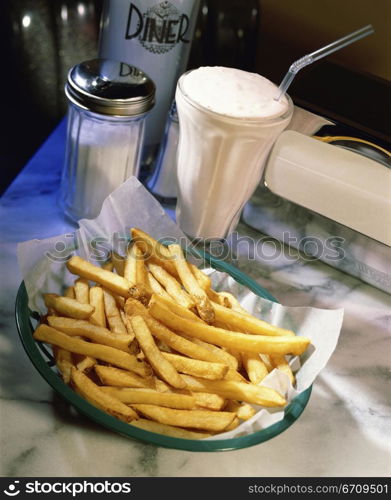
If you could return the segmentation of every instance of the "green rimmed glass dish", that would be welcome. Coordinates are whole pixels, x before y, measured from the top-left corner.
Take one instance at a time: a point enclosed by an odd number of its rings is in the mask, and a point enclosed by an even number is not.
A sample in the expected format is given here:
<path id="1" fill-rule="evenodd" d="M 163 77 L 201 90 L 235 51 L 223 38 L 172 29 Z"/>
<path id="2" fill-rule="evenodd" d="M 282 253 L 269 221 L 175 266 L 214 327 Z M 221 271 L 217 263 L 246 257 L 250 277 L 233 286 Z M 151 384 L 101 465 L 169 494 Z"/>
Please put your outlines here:
<path id="1" fill-rule="evenodd" d="M 34 329 L 32 321 L 39 320 L 39 315 L 31 311 L 28 306 L 28 298 L 24 282 L 22 282 L 17 293 L 15 313 L 17 326 L 22 345 L 34 366 L 42 376 L 58 394 L 82 414 L 104 427 L 127 437 L 136 439 L 163 447 L 184 450 L 205 452 L 234 450 L 249 447 L 269 440 L 286 430 L 300 417 L 309 400 L 312 387 L 301 393 L 287 405 L 284 411 L 284 419 L 262 430 L 244 436 L 228 439 L 200 440 L 192 440 L 170 437 L 136 428 L 113 417 L 96 408 L 82 398 L 64 383 L 56 371 L 53 357 L 43 344 L 35 341 L 32 336 Z M 230 264 L 215 258 L 207 254 L 202 253 L 205 264 L 221 272 L 227 273 L 239 283 L 245 286 L 258 296 L 277 302 L 273 296 L 252 279 Z"/>

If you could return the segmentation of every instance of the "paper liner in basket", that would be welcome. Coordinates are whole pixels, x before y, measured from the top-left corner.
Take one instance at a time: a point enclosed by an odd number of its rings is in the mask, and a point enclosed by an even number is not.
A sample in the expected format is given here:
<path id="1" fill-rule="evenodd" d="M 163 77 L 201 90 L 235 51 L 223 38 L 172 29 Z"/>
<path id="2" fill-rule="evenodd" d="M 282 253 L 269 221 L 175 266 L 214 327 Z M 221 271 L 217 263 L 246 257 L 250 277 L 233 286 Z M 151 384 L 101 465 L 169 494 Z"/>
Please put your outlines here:
<path id="1" fill-rule="evenodd" d="M 104 202 L 100 215 L 94 220 L 81 219 L 78 231 L 42 240 L 32 240 L 18 244 L 18 262 L 27 289 L 30 309 L 44 314 L 46 310 L 42 298 L 43 293 L 62 293 L 65 287 L 72 285 L 75 278 L 66 268 L 65 263 L 74 253 L 90 260 L 95 260 L 120 242 L 125 243 L 131 227 L 138 227 L 157 239 L 164 238 L 186 241 L 185 236 L 179 228 L 166 214 L 161 206 L 136 178 L 132 177 L 110 195 Z M 296 372 L 296 387 L 293 388 L 287 376 L 278 370 L 273 370 L 261 383 L 277 390 L 290 402 L 293 398 L 310 386 L 329 360 L 337 344 L 343 317 L 343 310 L 326 310 L 307 307 L 286 307 L 259 297 L 224 273 L 209 269 L 214 288 L 219 291 L 223 290 L 233 292 L 244 308 L 256 316 L 275 325 L 293 330 L 298 335 L 310 338 L 312 343 L 304 354 L 291 360 L 291 364 Z M 284 410 L 256 407 L 257 413 L 250 419 L 231 431 L 208 438 L 212 440 L 240 436 L 262 429 L 284 418 Z"/>

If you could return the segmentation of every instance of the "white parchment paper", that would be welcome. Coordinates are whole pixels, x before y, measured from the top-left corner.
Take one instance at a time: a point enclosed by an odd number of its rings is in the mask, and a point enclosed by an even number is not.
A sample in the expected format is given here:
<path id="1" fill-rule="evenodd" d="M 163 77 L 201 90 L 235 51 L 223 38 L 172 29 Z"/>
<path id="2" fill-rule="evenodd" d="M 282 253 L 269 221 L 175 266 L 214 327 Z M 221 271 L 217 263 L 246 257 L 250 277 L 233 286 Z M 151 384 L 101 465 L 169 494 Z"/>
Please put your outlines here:
<path id="1" fill-rule="evenodd" d="M 130 227 L 139 227 L 157 239 L 168 238 L 185 241 L 185 237 L 181 230 L 166 214 L 161 206 L 136 178 L 132 177 L 116 190 L 105 200 L 100 215 L 94 220 L 81 220 L 79 229 L 74 233 L 65 234 L 42 240 L 32 240 L 18 244 L 18 262 L 27 290 L 30 308 L 43 314 L 47 312 L 42 299 L 42 293 L 62 293 L 65 287 L 73 284 L 75 276 L 67 271 L 65 263 L 72 255 L 77 254 L 92 261 L 102 259 L 112 247 L 121 254 L 121 245 L 125 249 Z M 343 309 L 327 310 L 308 307 L 288 307 L 260 298 L 226 274 L 209 269 L 214 288 L 219 291 L 229 291 L 237 297 L 244 308 L 256 316 L 281 327 L 291 329 L 298 335 L 310 338 L 312 343 L 302 356 L 293 358 L 289 361 L 296 375 L 296 386 L 292 387 L 288 376 L 277 370 L 273 370 L 261 383 L 277 390 L 289 401 L 310 386 L 329 360 L 337 344 L 343 318 Z M 234 437 L 250 433 L 267 427 L 284 418 L 284 410 L 255 407 L 257 412 L 251 419 L 238 426 L 235 430 L 214 436 L 210 440 Z"/>

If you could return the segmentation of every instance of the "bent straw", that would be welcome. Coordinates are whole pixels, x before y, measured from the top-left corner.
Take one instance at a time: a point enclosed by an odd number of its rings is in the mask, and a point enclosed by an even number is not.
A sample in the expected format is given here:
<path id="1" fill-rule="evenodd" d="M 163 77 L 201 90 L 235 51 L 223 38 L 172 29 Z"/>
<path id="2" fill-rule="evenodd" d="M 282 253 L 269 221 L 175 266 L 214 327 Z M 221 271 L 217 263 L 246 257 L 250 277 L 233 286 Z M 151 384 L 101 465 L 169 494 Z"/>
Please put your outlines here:
<path id="1" fill-rule="evenodd" d="M 290 66 L 288 71 L 281 83 L 279 87 L 279 93 L 275 100 L 279 100 L 286 92 L 299 70 L 319 59 L 345 47 L 375 32 L 372 25 L 367 25 L 339 39 L 332 43 L 309 54 L 308 54 L 296 61 Z"/>

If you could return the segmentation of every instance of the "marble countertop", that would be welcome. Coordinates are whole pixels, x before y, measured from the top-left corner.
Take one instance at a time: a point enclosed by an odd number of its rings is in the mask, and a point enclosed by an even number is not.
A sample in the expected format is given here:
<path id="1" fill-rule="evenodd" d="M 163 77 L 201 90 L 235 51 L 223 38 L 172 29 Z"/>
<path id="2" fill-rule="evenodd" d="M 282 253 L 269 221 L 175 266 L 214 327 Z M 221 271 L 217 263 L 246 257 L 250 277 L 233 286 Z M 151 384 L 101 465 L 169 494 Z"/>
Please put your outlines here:
<path id="1" fill-rule="evenodd" d="M 58 397 L 32 366 L 19 341 L 14 318 L 15 295 L 21 280 L 17 265 L 16 246 L 20 241 L 51 236 L 71 230 L 56 203 L 63 156 L 65 127 L 63 122 L 29 163 L 5 194 L 0 202 L 1 268 L 0 305 L 1 309 L 0 355 L 1 365 L 1 396 L 0 417 L 1 476 L 30 476 L 252 476 L 259 477 L 282 476 L 387 476 L 391 474 L 390 356 L 391 352 L 391 320 L 389 295 L 318 261 L 308 262 L 299 255 L 294 259 L 288 256 L 284 247 L 279 247 L 275 259 L 247 261 L 244 248 L 239 247 L 238 266 L 243 269 L 285 305 L 307 305 L 325 308 L 345 308 L 345 316 L 338 346 L 329 363 L 315 382 L 309 404 L 298 421 L 286 431 L 268 442 L 242 450 L 216 453 L 199 453 L 165 449 L 128 439 L 106 430 L 79 415 Z M 239 235 L 261 236 L 241 223 Z"/>

